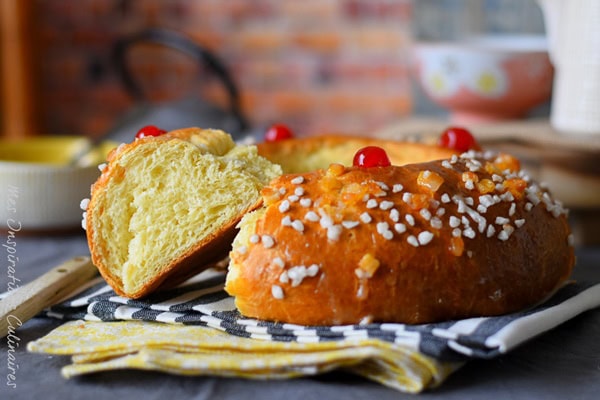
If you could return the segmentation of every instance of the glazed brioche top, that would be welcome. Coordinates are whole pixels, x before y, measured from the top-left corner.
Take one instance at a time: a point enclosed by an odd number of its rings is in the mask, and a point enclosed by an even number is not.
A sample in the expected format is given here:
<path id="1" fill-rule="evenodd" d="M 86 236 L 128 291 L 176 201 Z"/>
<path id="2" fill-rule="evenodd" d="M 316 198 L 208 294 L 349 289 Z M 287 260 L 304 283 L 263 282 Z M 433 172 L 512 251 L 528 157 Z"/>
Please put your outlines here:
<path id="1" fill-rule="evenodd" d="M 410 227 L 421 226 L 420 230 L 404 236 L 404 240 L 416 247 L 429 244 L 443 226 L 450 227 L 457 243 L 479 235 L 495 240 L 506 241 L 516 229 L 526 223 L 525 219 L 513 220 L 520 202 L 527 212 L 540 203 L 556 218 L 567 215 L 568 211 L 560 201 L 553 199 L 547 189 L 532 180 L 520 167 L 519 160 L 507 154 L 478 153 L 473 151 L 441 161 L 397 167 L 373 168 L 347 167 L 332 163 L 328 169 L 315 171 L 311 173 L 282 175 L 262 190 L 265 207 L 278 211 L 281 218 L 281 225 L 302 232 L 304 223 L 316 222 L 329 240 L 336 241 L 343 230 L 374 222 L 370 215 L 384 211 L 387 216 L 386 221 L 376 221 L 377 233 L 388 240 L 406 233 Z M 288 211 L 293 208 L 306 211 L 303 220 L 290 220 Z M 508 207 L 507 215 L 500 217 L 489 211 L 499 207 Z M 464 245 L 449 249 L 457 256 L 462 256 Z M 401 209 L 411 211 L 400 216 L 396 203 L 402 203 Z M 452 214 L 446 213 L 449 204 L 457 211 Z M 394 176 L 404 183 L 393 183 Z M 442 173 L 446 169 L 453 173 Z M 487 215 L 494 215 L 491 221 Z M 310 187 L 317 188 L 311 192 Z"/>
<path id="2" fill-rule="evenodd" d="M 362 318 L 413 323 L 478 313 L 498 314 L 539 301 L 568 276 L 573 264 L 573 254 L 566 216 L 567 210 L 521 169 L 518 160 L 508 155 L 470 152 L 446 160 L 395 167 L 356 168 L 333 164 L 326 170 L 280 176 L 262 191 L 265 207 L 244 217 L 230 255 L 231 262 L 225 290 L 236 297 L 236 304 L 243 315 L 302 324 L 358 323 Z"/>

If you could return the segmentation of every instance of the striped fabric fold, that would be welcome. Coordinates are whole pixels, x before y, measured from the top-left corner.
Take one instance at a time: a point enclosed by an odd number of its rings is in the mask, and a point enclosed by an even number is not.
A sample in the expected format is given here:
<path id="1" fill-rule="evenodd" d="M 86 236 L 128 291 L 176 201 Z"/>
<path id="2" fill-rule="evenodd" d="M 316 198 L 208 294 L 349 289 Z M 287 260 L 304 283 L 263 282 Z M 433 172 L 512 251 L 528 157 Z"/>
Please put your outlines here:
<path id="1" fill-rule="evenodd" d="M 44 311 L 43 316 L 67 320 L 83 319 L 90 321 L 125 321 L 130 320 L 153 321 L 171 324 L 196 325 L 210 327 L 235 336 L 282 342 L 293 342 L 308 343 L 365 339 L 376 339 L 401 345 L 441 361 L 462 361 L 472 358 L 491 358 L 507 352 L 534 337 L 587 310 L 600 306 L 600 284 L 569 283 L 543 304 L 522 312 L 495 317 L 474 318 L 430 324 L 412 325 L 389 323 L 373 323 L 362 325 L 324 326 L 304 326 L 245 318 L 236 310 L 233 299 L 224 290 L 225 272 L 217 270 L 208 270 L 189 281 L 173 289 L 160 292 L 141 300 L 133 300 L 118 296 L 100 277 L 83 291 L 75 296 Z"/>

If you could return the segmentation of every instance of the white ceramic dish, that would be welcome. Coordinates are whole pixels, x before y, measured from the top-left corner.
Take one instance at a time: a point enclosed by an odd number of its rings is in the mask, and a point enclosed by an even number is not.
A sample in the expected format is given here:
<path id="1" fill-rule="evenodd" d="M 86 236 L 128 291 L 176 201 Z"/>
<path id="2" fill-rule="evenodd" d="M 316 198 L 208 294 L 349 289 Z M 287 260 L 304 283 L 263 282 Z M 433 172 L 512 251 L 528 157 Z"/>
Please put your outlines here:
<path id="1" fill-rule="evenodd" d="M 83 198 L 89 197 L 91 184 L 97 179 L 100 173 L 97 165 L 104 159 L 106 151 L 87 158 L 87 165 L 69 165 L 69 159 L 90 144 L 87 139 L 75 137 L 42 137 L 17 142 L 7 141 L 0 141 L 0 230 L 27 233 L 73 230 L 81 229 L 82 211 L 79 204 Z"/>
<path id="2" fill-rule="evenodd" d="M 74 229 L 81 226 L 82 212 L 79 206 L 81 200 L 90 195 L 90 187 L 100 174 L 97 166 L 79 167 L 57 166 L 27 163 L 9 162 L 0 162 L 0 187 L 2 191 L 0 195 L 0 220 L 2 228 L 9 230 L 29 232 L 42 230 L 69 229 Z"/>

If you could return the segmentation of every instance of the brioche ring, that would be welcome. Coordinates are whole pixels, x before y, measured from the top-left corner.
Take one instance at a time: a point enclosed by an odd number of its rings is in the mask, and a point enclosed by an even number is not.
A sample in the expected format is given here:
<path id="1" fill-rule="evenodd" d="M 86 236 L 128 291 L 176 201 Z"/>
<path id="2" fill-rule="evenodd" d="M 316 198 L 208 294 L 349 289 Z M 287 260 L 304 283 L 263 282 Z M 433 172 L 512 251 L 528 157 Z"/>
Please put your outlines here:
<path id="1" fill-rule="evenodd" d="M 542 187 L 520 170 L 518 159 L 503 154 L 477 153 L 471 151 L 448 159 L 401 166 L 362 168 L 333 164 L 326 169 L 300 174 L 282 175 L 262 190 L 264 207 L 246 215 L 240 224 L 240 231 L 234 241 L 225 290 L 235 298 L 235 303 L 242 316 L 305 325 L 331 325 L 376 322 L 425 323 L 462 318 L 506 314 L 534 305 L 553 293 L 569 276 L 574 264 L 574 251 L 565 209 Z"/>

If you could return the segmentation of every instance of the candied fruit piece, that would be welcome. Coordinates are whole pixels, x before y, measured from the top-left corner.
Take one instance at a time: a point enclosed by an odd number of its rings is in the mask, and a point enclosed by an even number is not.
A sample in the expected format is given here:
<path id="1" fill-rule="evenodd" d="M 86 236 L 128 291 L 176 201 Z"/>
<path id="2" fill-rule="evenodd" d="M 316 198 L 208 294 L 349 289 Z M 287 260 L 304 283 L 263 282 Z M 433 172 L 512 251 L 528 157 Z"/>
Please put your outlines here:
<path id="1" fill-rule="evenodd" d="M 448 249 L 449 249 L 450 253 L 458 257 L 462 255 L 464 251 L 464 242 L 462 238 L 460 237 L 451 237 L 450 241 Z"/>
<path id="2" fill-rule="evenodd" d="M 496 158 L 494 161 L 494 165 L 498 167 L 502 172 L 507 170 L 511 172 L 516 172 L 520 170 L 520 163 L 518 159 L 509 154 L 501 153 Z"/>
<path id="3" fill-rule="evenodd" d="M 502 170 L 492 162 L 486 162 L 485 167 L 485 171 L 491 175 L 500 175 L 502 172 Z"/>
<path id="4" fill-rule="evenodd" d="M 345 171 L 345 167 L 341 164 L 333 163 L 332 165 L 331 163 L 327 170 L 327 174 L 328 176 L 332 176 L 334 177 L 342 175 Z"/>
<path id="5" fill-rule="evenodd" d="M 327 193 L 332 192 L 336 192 L 343 187 L 343 183 L 341 181 L 334 177 L 328 176 L 324 176 L 321 180 L 320 185 L 323 191 L 323 192 Z"/>
<path id="6" fill-rule="evenodd" d="M 467 172 L 463 172 L 461 178 L 463 182 L 472 181 L 473 183 L 477 183 L 479 180 L 479 179 L 478 175 L 473 172 L 469 171 L 465 171 Z"/>
<path id="7" fill-rule="evenodd" d="M 360 270 L 362 270 L 362 276 L 368 278 L 372 277 L 380 265 L 380 261 L 376 258 L 371 253 L 367 253 L 361 258 L 358 264 Z"/>
<path id="8" fill-rule="evenodd" d="M 418 210 L 425 208 L 427 208 L 429 205 L 430 200 L 430 196 L 425 194 L 416 194 L 416 193 L 411 196 L 409 204 L 413 209 Z"/>
<path id="9" fill-rule="evenodd" d="M 436 173 L 428 170 L 420 172 L 417 178 L 417 183 L 421 186 L 425 187 L 432 192 L 436 192 L 439 188 L 444 182 L 443 177 Z"/>
<path id="10" fill-rule="evenodd" d="M 281 196 L 281 195 L 278 190 L 275 189 L 271 187 L 266 187 L 261 190 L 261 194 L 265 203 L 265 205 L 269 205 L 274 203 L 280 200 Z"/>
<path id="11" fill-rule="evenodd" d="M 478 191 L 482 194 L 492 193 L 495 189 L 495 185 L 493 181 L 489 179 L 483 179 L 477 183 L 477 187 Z"/>
<path id="12" fill-rule="evenodd" d="M 514 197 L 518 199 L 522 198 L 527 187 L 527 182 L 520 178 L 513 178 L 504 180 L 503 185 Z"/>

